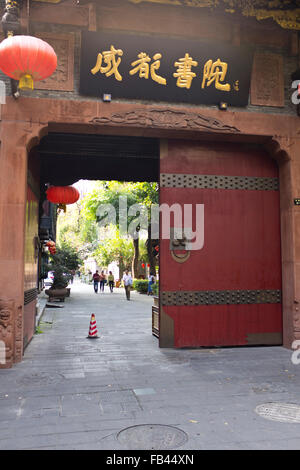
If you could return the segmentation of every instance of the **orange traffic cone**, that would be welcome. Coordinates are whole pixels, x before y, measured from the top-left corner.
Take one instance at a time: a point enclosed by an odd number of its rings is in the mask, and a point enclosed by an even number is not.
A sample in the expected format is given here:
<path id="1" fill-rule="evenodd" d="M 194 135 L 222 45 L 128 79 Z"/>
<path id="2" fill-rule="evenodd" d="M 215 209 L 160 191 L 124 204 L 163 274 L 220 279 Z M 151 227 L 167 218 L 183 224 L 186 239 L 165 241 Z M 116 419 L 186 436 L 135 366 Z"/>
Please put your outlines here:
<path id="1" fill-rule="evenodd" d="M 95 316 L 93 313 L 91 316 L 89 331 L 88 337 L 86 338 L 96 339 L 94 338 L 99 338 L 98 335 L 97 327 L 96 322 Z"/>

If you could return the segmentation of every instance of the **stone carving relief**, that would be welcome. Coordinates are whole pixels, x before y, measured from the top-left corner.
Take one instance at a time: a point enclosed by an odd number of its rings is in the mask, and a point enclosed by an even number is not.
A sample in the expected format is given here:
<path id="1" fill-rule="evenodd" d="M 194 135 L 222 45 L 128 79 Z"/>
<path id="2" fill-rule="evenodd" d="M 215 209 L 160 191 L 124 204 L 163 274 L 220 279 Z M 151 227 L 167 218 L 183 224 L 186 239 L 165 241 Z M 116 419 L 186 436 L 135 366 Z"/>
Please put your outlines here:
<path id="1" fill-rule="evenodd" d="M 4 367 L 9 365 L 13 362 L 14 350 L 14 329 L 13 325 L 14 317 L 13 312 L 14 314 L 14 302 L 10 300 L 6 300 L 0 299 L 0 341 L 4 342 L 5 346 L 5 362 Z M 4 365 L 0 363 L 0 369 Z"/>
<path id="2" fill-rule="evenodd" d="M 57 35 L 53 33 L 41 33 L 37 36 L 49 43 L 55 51 L 57 55 L 57 70 L 48 78 L 39 82 L 36 82 L 35 87 L 37 89 L 65 91 L 73 91 L 74 87 L 74 35 L 70 34 L 59 34 Z"/>
<path id="3" fill-rule="evenodd" d="M 183 111 L 168 109 L 164 110 L 158 109 L 152 109 L 148 111 L 142 110 L 132 111 L 125 113 L 117 113 L 110 116 L 101 116 L 93 118 L 89 123 L 96 124 L 121 125 L 132 126 L 171 129 L 176 129 L 199 130 L 211 132 L 232 133 L 238 133 L 241 131 L 236 127 L 227 125 L 217 119 L 209 117 L 196 113 L 188 113 Z"/>
<path id="4" fill-rule="evenodd" d="M 23 352 L 23 309 L 21 305 L 17 309 L 16 315 L 15 328 L 15 343 L 14 347 L 15 349 L 14 358 L 14 362 L 18 362 L 22 360 Z"/>
<path id="5" fill-rule="evenodd" d="M 281 55 L 268 53 L 255 53 L 253 65 L 253 69 L 251 81 L 251 104 L 254 105 L 265 106 L 284 107 L 284 91 L 283 68 L 283 60 Z"/>

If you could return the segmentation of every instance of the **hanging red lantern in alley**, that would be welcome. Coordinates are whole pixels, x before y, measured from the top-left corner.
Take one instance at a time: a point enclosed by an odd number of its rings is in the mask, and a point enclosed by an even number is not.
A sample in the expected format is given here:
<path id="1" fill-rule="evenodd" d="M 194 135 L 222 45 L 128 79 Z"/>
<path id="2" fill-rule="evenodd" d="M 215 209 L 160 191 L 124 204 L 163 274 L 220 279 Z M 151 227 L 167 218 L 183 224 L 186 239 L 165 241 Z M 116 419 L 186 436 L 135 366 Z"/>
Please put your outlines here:
<path id="1" fill-rule="evenodd" d="M 150 266 L 150 264 L 147 264 L 148 269 Z"/>
<path id="2" fill-rule="evenodd" d="M 63 205 L 76 203 L 80 196 L 80 195 L 79 191 L 75 188 L 71 186 L 51 186 L 47 189 L 46 193 L 47 195 L 47 199 L 51 202 L 55 204 L 61 204 Z"/>
<path id="3" fill-rule="evenodd" d="M 145 268 L 145 264 L 143 263 L 141 264 L 142 268 Z"/>
<path id="4" fill-rule="evenodd" d="M 54 241 L 48 241 L 46 244 L 51 255 L 56 254 L 56 245 Z"/>
<path id="5" fill-rule="evenodd" d="M 28 36 L 18 35 L 16 36 L 9 36 L 0 43 L 0 68 L 3 73 L 15 80 L 19 80 L 19 88 L 22 89 L 32 90 L 34 81 L 40 81 L 52 75 L 57 66 L 57 57 L 53 48 L 46 42 L 36 37 Z"/>

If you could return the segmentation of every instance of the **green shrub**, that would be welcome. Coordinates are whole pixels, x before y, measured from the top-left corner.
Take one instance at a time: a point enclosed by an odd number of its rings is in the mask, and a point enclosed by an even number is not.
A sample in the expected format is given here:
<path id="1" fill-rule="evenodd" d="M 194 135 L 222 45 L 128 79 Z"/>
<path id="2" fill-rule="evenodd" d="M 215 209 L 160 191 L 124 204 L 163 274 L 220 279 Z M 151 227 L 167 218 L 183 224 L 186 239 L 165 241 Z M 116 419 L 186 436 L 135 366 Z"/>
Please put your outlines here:
<path id="1" fill-rule="evenodd" d="M 134 280 L 133 283 L 133 289 L 140 293 L 145 294 L 147 293 L 148 289 L 148 280 L 142 280 L 138 279 L 140 280 Z M 157 280 L 152 286 L 152 290 L 154 295 L 157 296 L 159 295 L 159 283 Z"/>
<path id="2" fill-rule="evenodd" d="M 133 283 L 133 289 L 140 293 L 147 293 L 148 287 L 148 280 L 134 280 Z"/>

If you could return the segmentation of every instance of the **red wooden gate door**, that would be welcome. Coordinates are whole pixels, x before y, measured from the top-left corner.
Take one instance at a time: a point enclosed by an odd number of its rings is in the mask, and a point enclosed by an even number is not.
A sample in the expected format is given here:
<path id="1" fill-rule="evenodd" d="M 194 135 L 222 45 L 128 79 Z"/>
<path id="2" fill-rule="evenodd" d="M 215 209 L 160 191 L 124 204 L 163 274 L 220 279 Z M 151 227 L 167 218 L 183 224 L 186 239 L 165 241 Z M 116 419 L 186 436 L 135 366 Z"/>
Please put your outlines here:
<path id="1" fill-rule="evenodd" d="M 192 228 L 201 239 L 201 217 L 196 218 L 196 205 L 204 210 L 203 248 L 183 250 L 193 245 L 184 245 L 185 240 L 175 234 L 175 242 L 163 238 L 163 210 L 161 215 L 160 232 L 160 347 L 189 347 L 282 344 L 281 271 L 279 191 L 278 169 L 276 163 L 261 147 L 242 144 L 189 142 L 170 139 L 162 148 L 160 170 L 160 206 L 179 204 L 184 215 L 184 209 L 193 205 L 193 227 L 188 227 L 183 222 L 183 229 Z M 178 227 L 178 221 L 171 217 L 171 239 L 173 227 Z"/>

